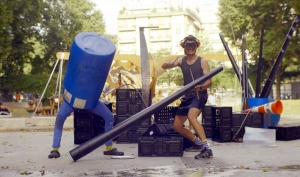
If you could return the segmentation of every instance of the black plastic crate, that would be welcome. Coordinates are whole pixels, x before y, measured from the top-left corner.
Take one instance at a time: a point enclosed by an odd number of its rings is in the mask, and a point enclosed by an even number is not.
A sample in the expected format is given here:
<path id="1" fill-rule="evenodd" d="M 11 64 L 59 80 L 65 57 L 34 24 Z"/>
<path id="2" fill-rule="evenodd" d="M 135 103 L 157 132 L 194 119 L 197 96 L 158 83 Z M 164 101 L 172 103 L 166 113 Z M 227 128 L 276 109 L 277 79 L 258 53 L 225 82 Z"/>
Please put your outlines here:
<path id="1" fill-rule="evenodd" d="M 170 123 L 164 123 L 164 124 L 166 127 L 168 131 L 174 131 L 173 126 L 173 122 L 168 122 Z"/>
<path id="2" fill-rule="evenodd" d="M 129 103 L 125 101 L 119 101 L 118 103 L 117 101 L 116 108 L 116 115 L 128 115 L 129 113 L 128 107 Z"/>
<path id="3" fill-rule="evenodd" d="M 298 124 L 295 131 L 295 139 L 300 139 L 300 126 Z"/>
<path id="4" fill-rule="evenodd" d="M 157 156 L 160 157 L 183 156 L 183 137 L 140 137 L 138 143 L 138 156 L 141 157 L 153 157 Z"/>
<path id="5" fill-rule="evenodd" d="M 232 116 L 231 121 L 231 125 L 234 126 L 241 126 L 247 114 L 248 113 L 233 113 Z M 246 125 L 252 125 L 253 120 L 253 116 L 252 114 L 248 114 L 248 116 L 244 123 L 244 127 Z"/>
<path id="6" fill-rule="evenodd" d="M 105 127 L 105 122 L 103 118 L 103 117 L 100 116 L 95 114 L 93 117 L 93 125 L 94 129 L 101 129 Z"/>
<path id="7" fill-rule="evenodd" d="M 263 127 L 264 121 L 264 114 L 257 113 L 253 113 L 252 116 L 252 125 L 262 125 Z"/>
<path id="8" fill-rule="evenodd" d="M 133 115 L 141 111 L 142 109 L 143 111 L 143 107 L 142 103 L 131 104 L 131 103 L 125 101 L 124 101 L 117 102 L 116 107 L 116 111 L 117 115 Z"/>
<path id="9" fill-rule="evenodd" d="M 118 124 L 124 121 L 128 120 L 129 116 L 123 115 L 124 116 L 117 115 L 116 118 L 115 122 L 116 120 L 116 124 Z M 138 125 L 137 124 L 133 124 L 131 125 L 129 130 L 137 130 L 138 129 Z"/>
<path id="10" fill-rule="evenodd" d="M 209 106 L 205 106 L 202 110 L 202 117 L 208 117 L 209 118 L 210 116 L 210 119 L 212 115 L 211 112 L 212 114 L 211 110 L 212 112 L 211 108 L 215 105 L 211 105 Z"/>
<path id="11" fill-rule="evenodd" d="M 174 122 L 175 117 L 176 113 L 176 112 L 178 108 L 177 106 L 166 106 L 166 107 L 162 109 L 158 112 L 154 113 L 154 122 L 163 123 Z"/>
<path id="12" fill-rule="evenodd" d="M 204 125 L 208 126 L 212 126 L 212 120 L 210 119 L 202 119 L 202 122 L 201 122 L 204 127 Z"/>
<path id="13" fill-rule="evenodd" d="M 216 119 L 212 122 L 212 126 L 213 128 L 218 127 L 229 127 L 230 129 L 231 125 L 231 119 L 225 118 L 214 118 Z"/>
<path id="14" fill-rule="evenodd" d="M 182 136 L 182 135 L 175 131 L 172 131 L 168 133 L 160 136 L 164 137 L 168 137 L 166 136 L 173 137 L 182 137 L 183 139 L 183 146 L 184 150 L 187 148 L 189 148 L 194 145 L 195 145 L 194 142 Z M 193 134 L 196 136 L 197 136 L 195 133 Z"/>
<path id="15" fill-rule="evenodd" d="M 74 112 L 74 118 L 78 118 L 77 117 L 79 118 L 90 117 L 94 115 L 91 111 L 84 109 L 76 109 Z"/>
<path id="16" fill-rule="evenodd" d="M 132 130 L 126 131 L 121 134 L 117 137 L 116 138 L 116 142 L 119 144 L 123 144 L 138 143 L 138 139 L 142 136 L 144 132 L 142 131 L 145 129 L 139 130 L 140 129 L 136 130 Z"/>
<path id="17" fill-rule="evenodd" d="M 74 115 L 74 129 L 87 129 L 91 130 L 92 129 L 94 125 L 93 124 L 93 115 L 89 116 L 91 117 L 75 117 Z"/>
<path id="18" fill-rule="evenodd" d="M 231 142 L 231 130 L 230 126 L 229 128 L 223 128 L 219 127 L 217 128 L 213 128 L 212 131 L 212 141 L 221 142 Z"/>
<path id="19" fill-rule="evenodd" d="M 212 118 L 217 117 L 215 116 L 219 117 L 226 118 L 230 119 L 232 116 L 232 107 L 228 107 L 222 106 L 218 107 L 216 106 L 212 106 L 211 109 Z"/>
<path id="20" fill-rule="evenodd" d="M 205 134 L 207 138 L 212 138 L 212 127 L 210 126 L 203 126 Z"/>
<path id="21" fill-rule="evenodd" d="M 170 123 L 155 123 L 150 126 L 152 127 L 149 127 L 147 131 L 142 135 L 145 136 L 159 136 L 171 133 L 172 133 L 176 132 L 174 131 L 172 126 L 174 126 Z"/>
<path id="22" fill-rule="evenodd" d="M 141 98 L 142 94 L 141 89 L 116 89 L 116 100 L 117 102 L 122 101 L 127 101 L 131 104 L 134 104 L 140 102 L 141 104 L 142 100 L 142 96 Z"/>
<path id="23" fill-rule="evenodd" d="M 105 127 L 105 122 L 103 118 L 102 117 L 95 114 L 87 114 L 91 116 L 89 117 L 80 117 L 82 116 L 76 117 L 74 115 L 74 129 L 89 129 L 91 131 L 96 128 L 97 129 L 104 127 Z"/>
<path id="24" fill-rule="evenodd" d="M 231 140 L 232 139 L 234 138 L 234 135 L 236 140 L 241 139 L 243 139 L 243 137 L 245 133 L 245 127 L 244 125 L 241 129 L 240 128 L 240 126 L 234 126 L 231 128 L 232 134 Z M 239 133 L 237 134 L 239 128 L 240 130 Z"/>
<path id="25" fill-rule="evenodd" d="M 276 125 L 278 126 L 268 127 L 271 129 L 276 129 L 276 140 L 280 140 L 284 141 L 295 140 L 297 136 L 296 134 L 298 126 L 299 125 Z"/>
<path id="26" fill-rule="evenodd" d="M 137 130 L 139 128 L 149 128 L 151 125 L 151 117 L 150 117 L 148 118 L 147 118 L 141 121 L 142 122 L 137 122 L 134 124 L 132 124 L 130 130 Z M 117 115 L 115 116 L 116 120 L 116 124 L 118 124 L 124 121 L 125 121 L 131 117 L 131 115 Z"/>
<path id="27" fill-rule="evenodd" d="M 74 133 L 74 144 L 81 144 L 93 138 L 94 137 L 94 133 L 90 130 L 85 129 L 81 129 L 79 130 L 75 130 Z"/>

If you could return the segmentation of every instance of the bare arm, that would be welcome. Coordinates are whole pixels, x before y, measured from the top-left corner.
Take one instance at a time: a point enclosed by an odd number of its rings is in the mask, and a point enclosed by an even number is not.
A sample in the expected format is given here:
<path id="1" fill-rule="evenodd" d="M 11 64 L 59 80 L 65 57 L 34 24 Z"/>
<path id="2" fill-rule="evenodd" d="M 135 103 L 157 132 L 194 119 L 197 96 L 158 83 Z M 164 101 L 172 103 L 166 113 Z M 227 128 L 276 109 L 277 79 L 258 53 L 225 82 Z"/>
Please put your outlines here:
<path id="1" fill-rule="evenodd" d="M 207 61 L 207 59 L 206 61 L 203 57 L 201 60 L 201 64 L 203 72 L 204 75 L 208 73 L 209 71 L 210 73 L 210 67 Z M 212 83 L 212 79 L 210 79 L 212 78 L 208 79 L 205 83 L 201 85 L 201 90 L 203 90 L 211 87 Z M 197 84 L 196 89 L 199 89 L 200 91 L 200 85 L 198 85 Z"/>
<path id="2" fill-rule="evenodd" d="M 182 59 L 183 58 L 179 58 L 179 57 L 173 60 L 174 61 L 164 63 L 162 66 L 163 69 L 174 68 L 172 67 L 180 66 Z"/>

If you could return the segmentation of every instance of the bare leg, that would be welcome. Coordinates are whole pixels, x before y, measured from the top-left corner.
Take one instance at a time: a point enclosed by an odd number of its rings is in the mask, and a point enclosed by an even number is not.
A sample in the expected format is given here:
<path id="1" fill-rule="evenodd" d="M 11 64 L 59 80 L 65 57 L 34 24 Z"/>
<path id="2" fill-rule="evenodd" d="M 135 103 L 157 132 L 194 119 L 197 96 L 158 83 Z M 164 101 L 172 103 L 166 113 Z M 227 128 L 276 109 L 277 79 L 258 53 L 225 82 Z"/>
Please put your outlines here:
<path id="1" fill-rule="evenodd" d="M 201 141 L 206 140 L 206 137 L 203 126 L 198 122 L 197 118 L 200 114 L 201 112 L 202 111 L 196 108 L 190 108 L 188 115 L 188 119 L 190 123 L 194 129 L 196 133 L 201 140 Z"/>
<path id="2" fill-rule="evenodd" d="M 194 140 L 195 136 L 191 131 L 183 127 L 184 122 L 189 118 L 186 116 L 180 116 L 176 115 L 175 118 L 173 126 L 173 129 L 180 134 L 185 137 L 191 140 Z"/>

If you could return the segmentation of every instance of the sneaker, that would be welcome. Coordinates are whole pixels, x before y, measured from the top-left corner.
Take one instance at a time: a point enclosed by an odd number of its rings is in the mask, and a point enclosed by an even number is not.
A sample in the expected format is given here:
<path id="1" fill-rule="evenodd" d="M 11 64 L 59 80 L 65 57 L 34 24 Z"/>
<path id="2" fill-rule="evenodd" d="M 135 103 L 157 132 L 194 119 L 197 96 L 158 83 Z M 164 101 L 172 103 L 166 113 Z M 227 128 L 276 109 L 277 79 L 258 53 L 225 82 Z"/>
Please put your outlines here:
<path id="1" fill-rule="evenodd" d="M 188 148 L 185 148 L 185 151 L 188 152 L 202 152 L 200 151 L 204 148 L 203 147 L 202 145 L 194 145 Z"/>
<path id="2" fill-rule="evenodd" d="M 60 153 L 58 151 L 54 150 L 52 150 L 48 156 L 48 158 L 56 158 L 60 157 Z"/>
<path id="3" fill-rule="evenodd" d="M 206 158 L 212 158 L 213 156 L 212 150 L 207 148 L 204 148 L 199 154 L 195 156 L 195 159 Z"/>
<path id="4" fill-rule="evenodd" d="M 103 154 L 106 155 L 122 156 L 124 155 L 124 152 L 119 151 L 115 148 L 112 149 L 108 151 L 104 151 Z"/>

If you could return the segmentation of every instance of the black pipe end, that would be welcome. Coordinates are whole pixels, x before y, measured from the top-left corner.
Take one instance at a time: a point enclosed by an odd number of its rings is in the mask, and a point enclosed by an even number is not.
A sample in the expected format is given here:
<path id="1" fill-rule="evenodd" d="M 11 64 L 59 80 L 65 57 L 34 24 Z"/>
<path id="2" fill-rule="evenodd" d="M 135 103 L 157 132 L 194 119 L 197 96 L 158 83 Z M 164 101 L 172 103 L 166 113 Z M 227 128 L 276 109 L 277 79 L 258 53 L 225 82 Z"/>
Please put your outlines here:
<path id="1" fill-rule="evenodd" d="M 70 151 L 69 152 L 74 162 L 75 162 L 82 157 L 83 157 L 83 156 L 78 148 L 76 148 Z"/>

